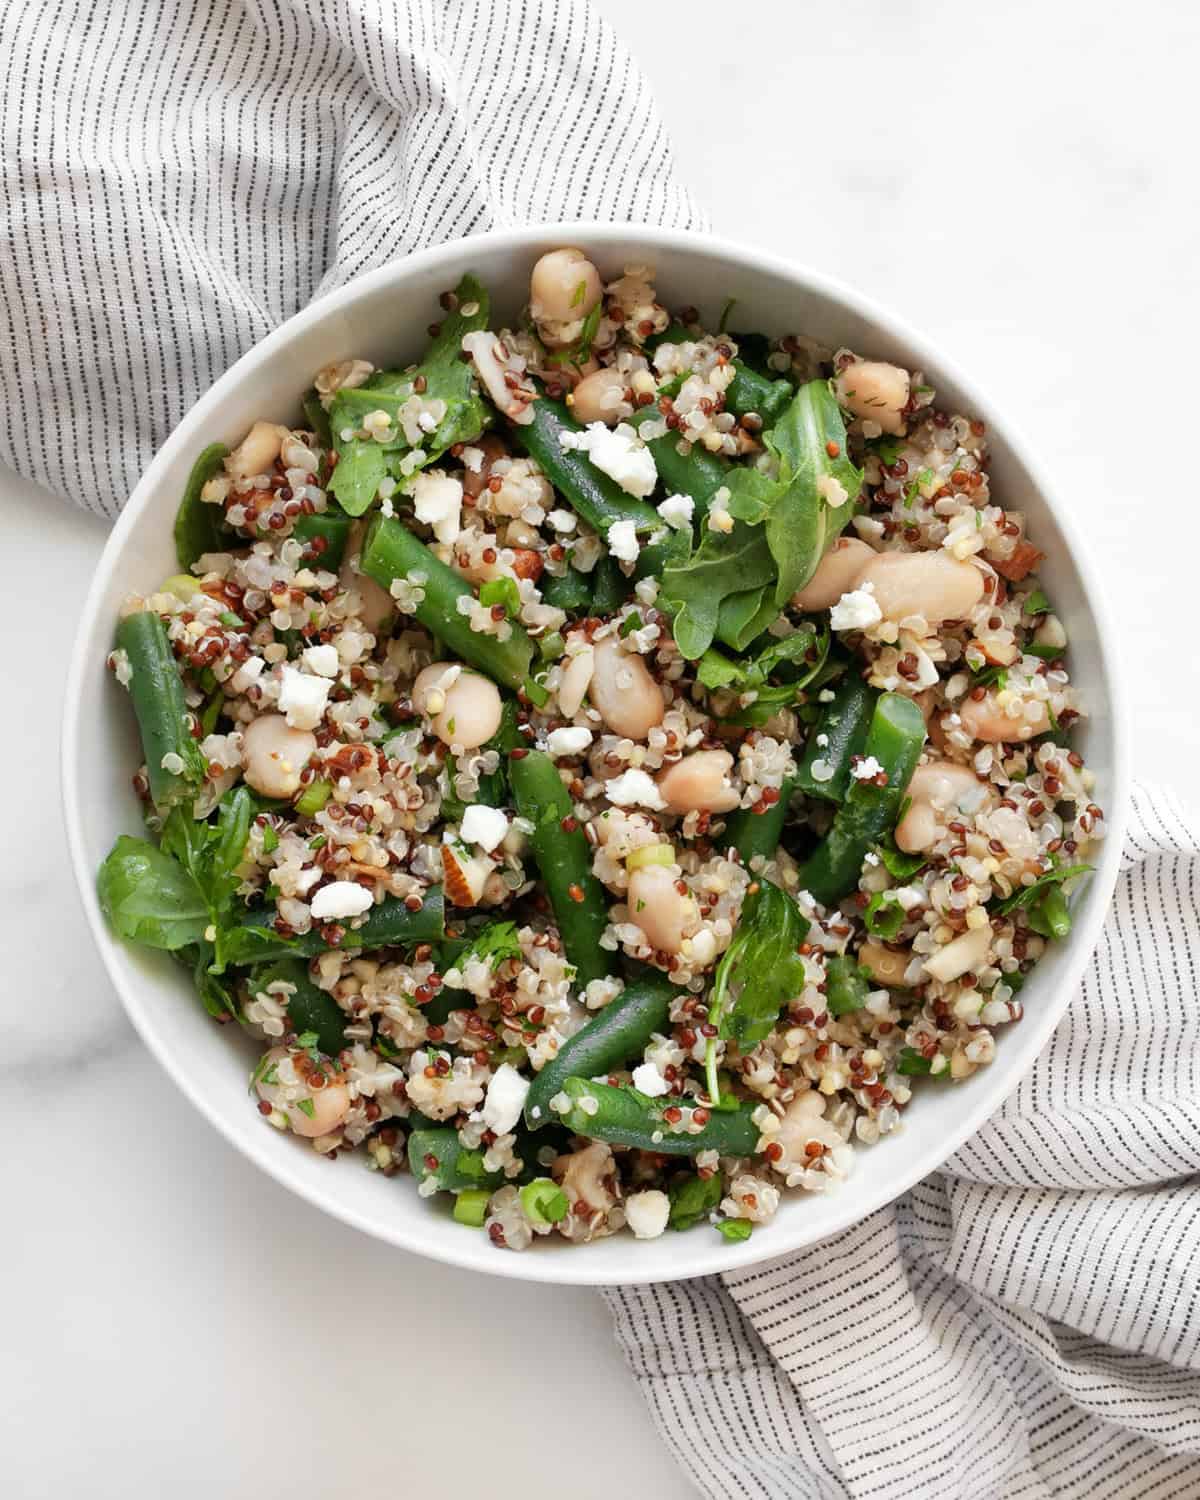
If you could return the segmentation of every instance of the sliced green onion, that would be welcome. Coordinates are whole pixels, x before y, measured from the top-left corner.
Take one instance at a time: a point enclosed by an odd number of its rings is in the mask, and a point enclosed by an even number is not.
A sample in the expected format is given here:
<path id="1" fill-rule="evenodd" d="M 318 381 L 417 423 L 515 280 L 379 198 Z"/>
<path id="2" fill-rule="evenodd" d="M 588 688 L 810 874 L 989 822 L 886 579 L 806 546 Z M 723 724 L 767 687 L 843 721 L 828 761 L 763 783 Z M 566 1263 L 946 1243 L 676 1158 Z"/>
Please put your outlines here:
<path id="1" fill-rule="evenodd" d="M 296 799 L 294 806 L 297 813 L 305 817 L 313 817 L 326 805 L 333 790 L 332 783 L 321 778 L 309 784 Z"/>
<path id="2" fill-rule="evenodd" d="M 537 642 L 539 652 L 543 660 L 551 661 L 556 660 L 564 654 L 565 644 L 562 634 L 556 631 L 541 638 Z"/>
<path id="3" fill-rule="evenodd" d="M 565 1193 L 550 1178 L 537 1178 L 520 1190 L 520 1199 L 523 1211 L 532 1222 L 545 1225 L 557 1223 L 568 1215 L 569 1204 Z"/>
<path id="4" fill-rule="evenodd" d="M 484 1225 L 491 1193 L 488 1189 L 464 1189 L 456 1194 L 453 1211 L 454 1221 L 469 1227 L 480 1228 Z"/>
<path id="5" fill-rule="evenodd" d="M 625 861 L 627 871 L 632 872 L 638 869 L 650 866 L 672 866 L 676 861 L 676 855 L 672 844 L 659 843 L 640 847 L 630 852 Z"/>
<path id="6" fill-rule="evenodd" d="M 184 602 L 189 601 L 196 593 L 201 591 L 200 581 L 193 576 L 185 574 L 177 574 L 169 577 L 159 586 L 158 592 L 172 594 Z"/>

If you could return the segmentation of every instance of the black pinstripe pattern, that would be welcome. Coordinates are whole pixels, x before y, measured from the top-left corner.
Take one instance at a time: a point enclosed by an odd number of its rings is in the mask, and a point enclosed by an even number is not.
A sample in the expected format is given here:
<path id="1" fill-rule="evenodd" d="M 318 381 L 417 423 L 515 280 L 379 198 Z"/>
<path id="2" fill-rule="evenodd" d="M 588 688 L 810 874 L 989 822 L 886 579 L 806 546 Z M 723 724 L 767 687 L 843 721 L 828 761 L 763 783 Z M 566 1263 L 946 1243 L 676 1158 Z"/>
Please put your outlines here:
<path id="1" fill-rule="evenodd" d="M 996 1117 L 952 1158 L 946 1169 L 849 1231 L 794 1256 L 717 1279 L 606 1291 L 624 1352 L 662 1434 L 702 1493 L 802 1500 L 1041 1500 L 1053 1496 L 1087 1496 L 1089 1500 L 1166 1500 L 1200 1495 L 1200 1013 L 1195 979 L 1200 952 L 1200 838 L 1168 798 L 1139 788 L 1112 911 L 1086 979 L 1045 1053 Z"/>
<path id="2" fill-rule="evenodd" d="M 567 218 L 644 221 L 682 227 L 703 222 L 674 176 L 668 143 L 640 74 L 605 24 L 578 0 L 221 0 L 36 0 L 0 7 L 0 117 L 4 134 L 0 245 L 0 457 L 22 474 L 90 508 L 114 517 L 146 462 L 190 404 L 248 347 L 322 291 L 399 254 L 494 227 Z"/>

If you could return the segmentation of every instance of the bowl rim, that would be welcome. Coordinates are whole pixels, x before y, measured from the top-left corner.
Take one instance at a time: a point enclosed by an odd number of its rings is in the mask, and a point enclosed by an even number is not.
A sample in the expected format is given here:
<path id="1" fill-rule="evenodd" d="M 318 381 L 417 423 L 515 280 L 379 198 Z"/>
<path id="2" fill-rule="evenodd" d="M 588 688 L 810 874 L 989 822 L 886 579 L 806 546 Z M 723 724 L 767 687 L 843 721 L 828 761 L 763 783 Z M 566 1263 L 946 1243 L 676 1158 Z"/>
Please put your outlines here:
<path id="1" fill-rule="evenodd" d="M 1056 490 L 1021 431 L 932 340 L 871 297 L 805 263 L 722 236 L 634 223 L 573 220 L 489 231 L 394 259 L 321 295 L 247 350 L 185 413 L 145 469 L 104 546 L 80 615 L 67 673 L 60 753 L 62 805 L 71 866 L 90 930 L 108 976 L 137 1034 L 174 1083 L 226 1141 L 280 1184 L 350 1226 L 404 1250 L 480 1274 L 562 1285 L 637 1285 L 736 1270 L 777 1259 L 843 1232 L 891 1202 L 941 1166 L 998 1108 L 1026 1077 L 1064 1013 L 1096 946 L 1117 879 L 1129 805 L 1128 732 L 1122 674 L 1109 605 L 1081 528 L 1070 509 L 1055 499 Z M 766 272 L 868 319 L 958 388 L 969 410 L 985 412 L 1050 509 L 1066 544 L 1097 627 L 1097 656 L 1111 704 L 1112 774 L 1105 807 L 1106 837 L 1082 919 L 1072 934 L 1056 988 L 1045 1005 L 1021 1021 L 1029 1059 L 1015 1074 L 984 1074 L 971 1107 L 939 1146 L 936 1163 L 903 1164 L 893 1178 L 865 1197 L 843 1188 L 843 1205 L 815 1238 L 764 1233 L 736 1247 L 721 1240 L 706 1251 L 690 1254 L 678 1273 L 633 1269 L 617 1277 L 591 1269 L 588 1254 L 494 1256 L 496 1264 L 480 1265 L 480 1249 L 447 1236 L 425 1238 L 400 1226 L 382 1227 L 304 1183 L 248 1129 L 229 1121 L 173 1063 L 170 1046 L 160 1038 L 140 999 L 127 988 L 116 964 L 117 941 L 108 931 L 96 898 L 94 872 L 87 860 L 80 792 L 82 690 L 103 602 L 127 539 L 159 490 L 161 478 L 182 449 L 202 437 L 210 413 L 244 380 L 270 361 L 298 332 L 375 289 L 419 275 L 468 244 L 477 245 L 481 265 L 494 253 L 530 250 L 548 240 L 603 248 L 615 242 L 640 241 L 658 258 L 679 251 L 710 253 L 741 263 L 749 274 Z"/>

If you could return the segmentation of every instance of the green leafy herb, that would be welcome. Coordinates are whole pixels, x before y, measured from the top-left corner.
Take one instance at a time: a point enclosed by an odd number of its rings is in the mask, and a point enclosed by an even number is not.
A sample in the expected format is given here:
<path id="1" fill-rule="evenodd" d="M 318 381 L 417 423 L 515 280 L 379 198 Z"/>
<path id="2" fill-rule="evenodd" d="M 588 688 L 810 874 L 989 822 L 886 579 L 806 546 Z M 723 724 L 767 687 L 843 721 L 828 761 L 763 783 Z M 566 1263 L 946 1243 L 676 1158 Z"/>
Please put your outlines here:
<path id="1" fill-rule="evenodd" d="M 904 908 L 892 897 L 890 892 L 883 892 L 873 895 L 864 913 L 864 920 L 868 932 L 887 941 L 893 940 L 902 928 L 906 919 Z"/>
<path id="2" fill-rule="evenodd" d="M 724 599 L 769 584 L 775 576 L 775 565 L 763 529 L 735 520 L 732 530 L 727 533 L 706 529 L 699 547 L 688 559 L 665 568 L 662 579 L 662 598 L 675 612 L 673 631 L 679 651 L 688 661 L 697 659 L 708 649 L 717 633 L 719 610 Z"/>
<path id="3" fill-rule="evenodd" d="M 1023 886 L 1008 897 L 1000 901 L 995 908 L 998 914 L 1006 915 L 1015 910 L 1033 908 L 1048 887 L 1058 885 L 1090 871 L 1094 868 L 1091 864 L 1081 863 L 1076 865 L 1058 867 L 1044 874 L 1027 886 Z"/>
<path id="4" fill-rule="evenodd" d="M 545 363 L 550 366 L 580 365 L 586 362 L 591 352 L 591 347 L 597 333 L 603 310 L 602 299 L 584 318 L 579 337 L 572 345 L 546 356 Z"/>
<path id="5" fill-rule="evenodd" d="M 972 669 L 972 679 L 973 685 L 986 687 L 995 685 L 1001 691 L 1007 686 L 1007 672 L 1004 667 L 997 665 L 992 665 L 978 670 Z"/>
<path id="6" fill-rule="evenodd" d="M 1022 602 L 1022 613 L 1032 616 L 1050 612 L 1052 608 L 1051 604 L 1042 589 L 1036 588 Z"/>
<path id="7" fill-rule="evenodd" d="M 643 622 L 640 612 L 632 611 L 624 619 L 619 628 L 619 637 L 624 638 L 642 628 Z"/>
<path id="8" fill-rule="evenodd" d="M 279 842 L 278 834 L 273 825 L 267 823 L 262 828 L 262 849 L 264 853 L 272 853 L 278 848 Z"/>
<path id="9" fill-rule="evenodd" d="M 548 689 L 540 682 L 531 676 L 524 680 L 523 689 L 526 696 L 535 707 L 542 708 L 548 703 L 550 696 Z"/>
<path id="10" fill-rule="evenodd" d="M 186 868 L 168 854 L 143 840 L 120 836 L 102 865 L 98 877 L 98 894 L 101 907 L 114 930 L 123 937 L 144 946 L 173 951 L 201 941 L 210 923 L 209 909 L 203 893 Z"/>
<path id="11" fill-rule="evenodd" d="M 928 859 L 923 853 L 909 854 L 899 850 L 892 835 L 877 846 L 877 851 L 886 870 L 893 879 L 906 882 L 927 865 Z M 903 820 L 903 809 L 898 822 Z"/>
<path id="12" fill-rule="evenodd" d="M 909 1046 L 904 1046 L 899 1053 L 896 1070 L 902 1075 L 909 1076 L 920 1076 L 929 1075 L 932 1071 L 932 1060 L 925 1058 L 921 1052 Z"/>
<path id="13" fill-rule="evenodd" d="M 737 303 L 737 299 L 733 297 L 728 297 L 724 303 L 719 318 L 717 331 L 719 335 L 724 335 L 728 326 L 728 322 L 733 310 Z"/>
<path id="14" fill-rule="evenodd" d="M 578 307 L 582 302 L 586 294 L 587 288 L 587 283 L 586 279 L 581 279 L 574 289 L 570 305 L 573 308 Z"/>
<path id="15" fill-rule="evenodd" d="M 415 383 L 423 382 L 422 399 L 445 401 L 446 411 L 434 432 L 421 435 L 419 469 L 433 463 L 453 444 L 478 438 L 491 416 L 486 405 L 474 391 L 472 365 L 460 358 L 462 336 L 487 327 L 489 302 L 485 288 L 470 274 L 459 282 L 457 310 L 446 314 L 420 366 L 410 371 L 377 371 L 361 386 L 337 391 L 330 409 L 330 425 L 340 456 L 329 487 L 347 514 L 360 516 L 373 502 L 384 477 L 406 479 L 399 462 L 413 451 L 399 421 L 399 410 L 413 397 Z M 341 439 L 343 430 L 360 431 L 366 414 L 380 409 L 388 413 L 393 435 L 383 444 L 372 438 Z"/>
<path id="16" fill-rule="evenodd" d="M 873 452 L 884 466 L 890 467 L 894 465 L 900 456 L 904 446 L 904 440 L 897 438 L 885 437 L 875 440 L 867 445 L 869 451 Z"/>
<path id="17" fill-rule="evenodd" d="M 790 896 L 772 882 L 759 878 L 746 897 L 735 933 L 716 970 L 710 1001 L 709 1022 L 717 1025 L 720 1038 L 733 1041 L 745 1052 L 771 1032 L 785 1003 L 800 993 L 805 983 L 804 961 L 797 951 L 811 926 Z M 709 1097 L 715 1102 L 719 1097 L 719 1084 L 715 1072 L 715 1039 L 708 1045 L 706 1061 Z"/>
<path id="18" fill-rule="evenodd" d="M 692 1175 L 679 1179 L 668 1187 L 668 1196 L 670 1201 L 669 1222 L 671 1228 L 681 1231 L 689 1229 L 708 1217 L 719 1205 L 722 1195 L 722 1181 L 720 1173 L 714 1173 L 711 1177 L 702 1178 L 697 1175 Z"/>
<path id="19" fill-rule="evenodd" d="M 503 607 L 508 618 L 513 619 L 519 615 L 521 607 L 521 598 L 519 588 L 515 580 L 507 576 L 500 576 L 485 582 L 481 587 L 479 595 L 480 604 L 490 607 L 499 604 Z"/>
<path id="20" fill-rule="evenodd" d="M 903 494 L 903 506 L 907 509 L 911 509 L 916 499 L 924 487 L 928 485 L 934 478 L 934 471 L 929 468 L 923 468 L 906 484 Z"/>
<path id="21" fill-rule="evenodd" d="M 753 1222 L 746 1218 L 727 1218 L 719 1221 L 716 1226 L 717 1230 L 728 1242 L 741 1242 L 749 1239 L 753 1231 Z"/>
<path id="22" fill-rule="evenodd" d="M 307 1030 L 297 1036 L 296 1045 L 308 1053 L 312 1061 L 316 1062 L 320 1060 L 321 1052 L 318 1035 L 315 1031 Z"/>
<path id="23" fill-rule="evenodd" d="M 454 964 L 460 971 L 465 964 L 472 960 L 489 962 L 493 970 L 502 962 L 511 959 L 522 960 L 522 952 L 516 923 L 511 921 L 489 923 L 474 934 L 468 945 L 455 959 Z"/>
<path id="24" fill-rule="evenodd" d="M 312 1098 L 304 1098 L 296 1101 L 296 1107 L 311 1119 L 315 1116 L 315 1107 Z"/>
<path id="25" fill-rule="evenodd" d="M 781 710 L 793 706 L 824 666 L 830 646 L 830 633 L 826 625 L 819 635 L 813 626 L 805 625 L 791 635 L 773 640 L 751 658 L 734 661 L 715 648 L 707 650 L 698 663 L 698 678 L 707 688 L 755 695 L 752 702 L 722 716 L 726 722 L 741 725 L 762 725 Z M 783 683 L 769 684 L 770 674 L 782 670 L 786 674 Z"/>

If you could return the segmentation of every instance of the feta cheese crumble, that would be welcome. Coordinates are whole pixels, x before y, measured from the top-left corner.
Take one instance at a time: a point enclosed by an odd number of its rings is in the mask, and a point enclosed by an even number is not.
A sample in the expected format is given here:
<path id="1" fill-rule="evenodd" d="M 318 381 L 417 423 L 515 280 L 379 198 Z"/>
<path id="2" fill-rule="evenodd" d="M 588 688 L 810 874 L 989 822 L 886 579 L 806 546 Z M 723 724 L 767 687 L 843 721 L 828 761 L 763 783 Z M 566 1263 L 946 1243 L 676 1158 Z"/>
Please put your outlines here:
<path id="1" fill-rule="evenodd" d="M 883 772 L 884 768 L 880 762 L 873 756 L 869 756 L 860 760 L 851 767 L 851 774 L 854 779 L 862 781 L 869 780 Z"/>
<path id="2" fill-rule="evenodd" d="M 668 805 L 652 778 L 643 770 L 632 768 L 607 782 L 606 789 L 608 800 L 619 807 L 641 806 L 654 811 L 664 810 Z"/>
<path id="3" fill-rule="evenodd" d="M 431 526 L 437 540 L 445 544 L 453 543 L 461 531 L 461 516 L 463 489 L 461 481 L 454 476 L 436 471 L 418 473 L 406 488 L 413 499 L 416 519 Z"/>
<path id="4" fill-rule="evenodd" d="M 284 665 L 279 700 L 279 707 L 291 727 L 304 730 L 313 730 L 322 722 L 331 685 L 330 679 L 303 673 L 293 666 Z"/>
<path id="5" fill-rule="evenodd" d="M 489 853 L 500 845 L 508 833 L 508 820 L 504 810 L 475 803 L 465 809 L 460 826 L 461 837 L 464 841 L 475 845 Z"/>
<path id="6" fill-rule="evenodd" d="M 548 753 L 555 757 L 579 754 L 591 745 L 593 737 L 592 731 L 585 727 L 568 726 L 551 731 L 547 738 L 546 746 Z"/>
<path id="7" fill-rule="evenodd" d="M 636 562 L 640 551 L 634 522 L 630 520 L 624 520 L 613 523 L 609 528 L 607 538 L 610 553 L 620 561 L 632 563 Z"/>
<path id="8" fill-rule="evenodd" d="M 882 610 L 868 587 L 845 592 L 831 608 L 830 625 L 836 631 L 862 630 L 882 620 Z"/>
<path id="9" fill-rule="evenodd" d="M 691 526 L 694 517 L 695 503 L 691 496 L 675 494 L 670 496 L 658 505 L 657 511 L 662 520 L 669 526 L 679 530 L 685 529 Z"/>
<path id="10" fill-rule="evenodd" d="M 491 1078 L 480 1114 L 483 1123 L 498 1135 L 503 1135 L 513 1130 L 519 1120 L 530 1085 L 509 1063 L 502 1063 Z"/>
<path id="11" fill-rule="evenodd" d="M 626 1222 L 637 1239 L 656 1239 L 664 1233 L 669 1219 L 670 1203 L 667 1193 L 651 1189 L 632 1194 L 625 1201 Z"/>
<path id="12" fill-rule="evenodd" d="M 670 1085 L 653 1063 L 645 1062 L 634 1069 L 632 1075 L 633 1087 L 649 1097 L 660 1097 L 670 1092 Z"/>
<path id="13" fill-rule="evenodd" d="M 335 881 L 318 890 L 311 903 L 312 917 L 318 921 L 339 920 L 351 918 L 362 914 L 371 908 L 373 901 L 372 892 L 353 881 Z"/>
<path id="14" fill-rule="evenodd" d="M 627 493 L 640 498 L 647 498 L 656 487 L 658 475 L 653 456 L 629 423 L 622 423 L 610 430 L 602 421 L 589 424 L 578 434 L 563 433 L 560 441 L 563 449 L 573 449 L 585 452 L 595 466 L 610 477 Z"/>

